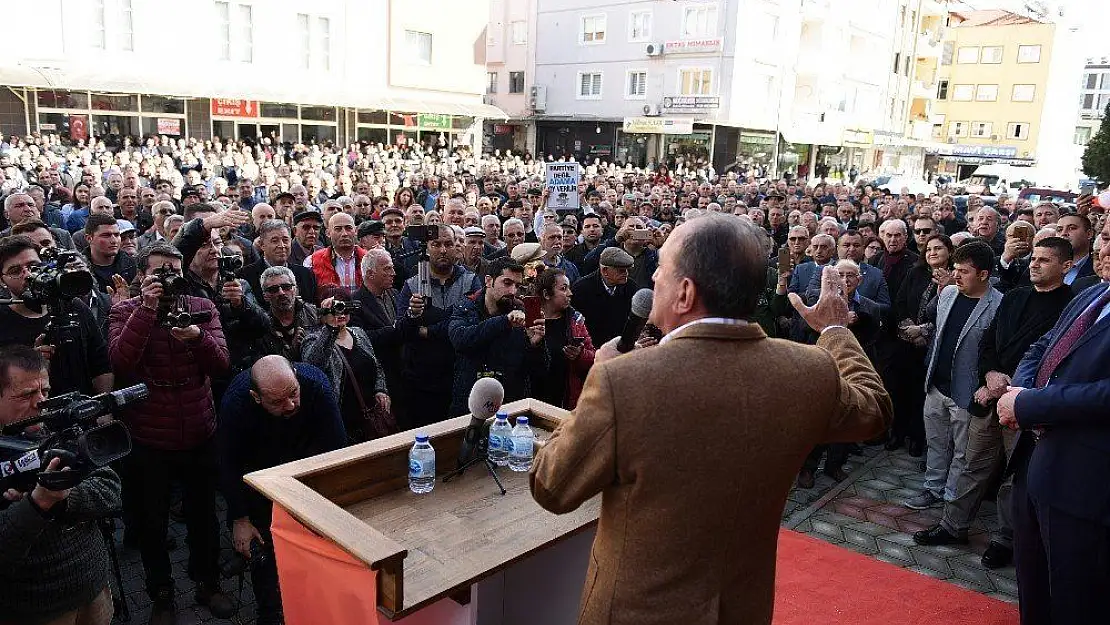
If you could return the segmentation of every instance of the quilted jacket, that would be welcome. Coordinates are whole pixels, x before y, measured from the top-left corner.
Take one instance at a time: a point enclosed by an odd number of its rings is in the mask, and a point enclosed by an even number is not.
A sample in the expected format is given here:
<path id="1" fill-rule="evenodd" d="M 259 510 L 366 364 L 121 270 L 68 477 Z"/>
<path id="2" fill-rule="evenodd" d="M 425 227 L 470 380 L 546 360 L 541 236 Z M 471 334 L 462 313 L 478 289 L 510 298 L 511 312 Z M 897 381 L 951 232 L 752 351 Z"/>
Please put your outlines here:
<path id="1" fill-rule="evenodd" d="M 157 311 L 141 306 L 141 298 L 127 299 L 112 308 L 109 323 L 109 356 L 118 380 L 127 384 L 146 383 L 150 397 L 125 409 L 122 416 L 136 442 L 153 448 L 169 450 L 184 450 L 193 449 L 211 438 L 215 431 L 216 423 L 210 377 L 223 374 L 229 368 L 229 353 L 215 306 L 204 298 L 186 297 L 190 312 L 211 311 L 212 320 L 200 326 L 202 335 L 194 341 L 184 342 L 175 338 L 157 322 Z"/>

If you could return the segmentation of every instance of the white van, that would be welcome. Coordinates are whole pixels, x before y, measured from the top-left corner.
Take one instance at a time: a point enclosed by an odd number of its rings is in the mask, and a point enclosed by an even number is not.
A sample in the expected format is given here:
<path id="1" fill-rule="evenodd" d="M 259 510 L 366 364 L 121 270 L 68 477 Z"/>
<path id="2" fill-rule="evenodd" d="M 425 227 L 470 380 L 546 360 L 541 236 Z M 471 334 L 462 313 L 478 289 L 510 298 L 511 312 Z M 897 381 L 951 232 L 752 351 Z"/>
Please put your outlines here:
<path id="1" fill-rule="evenodd" d="M 1036 186 L 1037 173 L 1034 167 L 997 164 L 979 166 L 970 177 L 958 183 L 969 194 L 982 194 L 986 193 L 994 195 L 1015 193 L 1022 188 L 1030 186 Z"/>

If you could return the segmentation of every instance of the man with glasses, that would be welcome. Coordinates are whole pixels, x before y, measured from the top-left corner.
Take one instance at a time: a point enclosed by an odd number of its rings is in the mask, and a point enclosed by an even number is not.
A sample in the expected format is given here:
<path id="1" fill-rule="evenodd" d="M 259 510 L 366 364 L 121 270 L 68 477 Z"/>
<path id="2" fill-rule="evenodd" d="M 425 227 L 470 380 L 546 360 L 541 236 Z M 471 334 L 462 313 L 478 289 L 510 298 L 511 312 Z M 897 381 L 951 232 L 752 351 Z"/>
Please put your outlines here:
<path id="1" fill-rule="evenodd" d="M 268 355 L 280 355 L 292 360 L 299 360 L 301 343 L 307 334 L 319 326 L 318 314 L 314 306 L 303 301 L 299 296 L 298 284 L 291 267 L 276 265 L 267 268 L 261 273 L 259 291 L 268 309 L 269 330 L 256 343 L 256 348 L 252 355 L 252 361 Z"/>
<path id="2" fill-rule="evenodd" d="M 73 321 L 73 330 L 67 332 L 68 340 L 60 340 L 60 336 L 51 337 L 46 334 L 50 319 L 49 311 L 43 307 L 33 308 L 24 302 L 0 307 L 0 346 L 18 344 L 36 347 L 49 361 L 52 387 L 57 394 L 75 391 L 91 395 L 112 390 L 114 378 L 110 367 L 105 339 L 93 312 L 80 298 L 74 298 L 64 304 Z M 36 245 L 28 236 L 18 235 L 0 240 L 0 281 L 13 298 L 23 297 L 30 272 L 42 264 Z"/>
<path id="3" fill-rule="evenodd" d="M 938 227 L 932 216 L 919 216 L 913 222 L 913 248 L 918 254 L 923 253 L 927 241 L 929 237 L 938 232 Z"/>
<path id="4" fill-rule="evenodd" d="M 319 241 L 324 219 L 321 214 L 314 210 L 306 210 L 296 214 L 293 218 L 294 236 L 289 257 L 289 264 L 301 264 L 316 251 L 322 248 Z"/>
<path id="5" fill-rule="evenodd" d="M 140 251 L 156 243 L 165 241 L 170 237 L 167 237 L 165 226 L 167 218 L 176 214 L 176 208 L 172 201 L 159 201 L 154 204 L 151 209 L 154 224 L 150 230 L 140 236 L 137 240 L 137 246 Z"/>
<path id="6" fill-rule="evenodd" d="M 315 275 L 305 267 L 290 262 L 290 254 L 293 243 L 288 224 L 274 218 L 261 223 L 258 228 L 257 242 L 262 258 L 257 262 L 247 265 L 237 275 L 246 281 L 252 293 L 266 301 L 270 301 L 262 296 L 261 276 L 269 267 L 287 267 L 294 277 L 298 288 L 298 295 L 311 303 L 316 303 L 317 284 Z"/>
<path id="7" fill-rule="evenodd" d="M 364 194 L 357 194 L 352 197 L 352 201 L 355 219 L 357 224 L 373 219 L 374 210 L 374 206 L 369 196 Z"/>

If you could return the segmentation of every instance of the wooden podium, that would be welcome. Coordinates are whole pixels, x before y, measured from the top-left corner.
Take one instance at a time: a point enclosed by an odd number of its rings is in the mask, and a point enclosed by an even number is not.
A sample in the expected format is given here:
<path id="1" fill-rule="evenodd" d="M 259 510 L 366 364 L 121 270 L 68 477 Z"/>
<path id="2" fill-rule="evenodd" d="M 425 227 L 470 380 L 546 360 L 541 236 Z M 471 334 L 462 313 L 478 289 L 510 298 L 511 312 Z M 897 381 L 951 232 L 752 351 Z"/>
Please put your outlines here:
<path id="1" fill-rule="evenodd" d="M 405 621 L 479 625 L 525 622 L 537 625 L 575 622 L 600 503 L 600 495 L 568 515 L 554 515 L 537 506 L 529 491 L 528 476 L 499 466 L 497 472 L 508 493 L 502 496 L 484 464 L 477 464 L 447 483 L 438 480 L 432 492 L 418 496 L 408 489 L 408 453 L 415 439 L 413 430 L 250 474 L 244 480 L 275 503 L 275 544 L 288 625 L 300 625 L 297 602 L 310 600 L 318 605 L 350 604 L 352 592 L 317 580 L 315 571 L 324 571 L 327 547 L 334 545 L 353 558 L 349 564 L 375 579 L 353 590 L 367 603 L 372 596 L 377 615 L 356 617 L 347 622 Z M 420 428 L 429 435 L 437 457 L 437 475 L 454 470 L 462 437 L 471 417 L 467 415 Z M 505 404 L 502 409 L 512 417 L 527 416 L 541 444 L 569 412 L 541 402 L 527 399 Z M 278 534 L 278 518 L 291 518 L 312 532 L 303 532 L 308 541 L 322 541 L 295 565 Z M 434 606 L 427 619 L 419 618 L 421 611 Z M 311 593 L 295 585 L 302 584 L 315 585 Z M 317 611 L 311 622 L 324 622 Z"/>

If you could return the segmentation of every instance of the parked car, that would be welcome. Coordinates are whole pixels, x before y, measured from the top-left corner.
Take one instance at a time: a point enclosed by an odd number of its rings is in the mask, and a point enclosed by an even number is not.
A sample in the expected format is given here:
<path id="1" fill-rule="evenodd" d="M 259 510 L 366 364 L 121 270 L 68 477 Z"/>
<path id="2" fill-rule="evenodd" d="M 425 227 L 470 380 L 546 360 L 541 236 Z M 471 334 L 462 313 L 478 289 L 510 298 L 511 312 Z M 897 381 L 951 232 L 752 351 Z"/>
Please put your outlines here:
<path id="1" fill-rule="evenodd" d="M 888 179 L 878 184 L 877 188 L 881 190 L 888 191 L 893 194 L 901 194 L 903 189 L 907 189 L 910 194 L 916 195 L 921 194 L 928 195 L 937 194 L 937 187 L 927 182 L 922 179 L 903 175 L 895 175 L 888 178 Z"/>
<path id="2" fill-rule="evenodd" d="M 1079 196 L 1077 193 L 1048 188 L 1030 187 L 1021 190 L 1017 197 L 1020 199 L 1027 199 L 1034 204 L 1047 201 L 1057 204 L 1074 204 Z"/>

